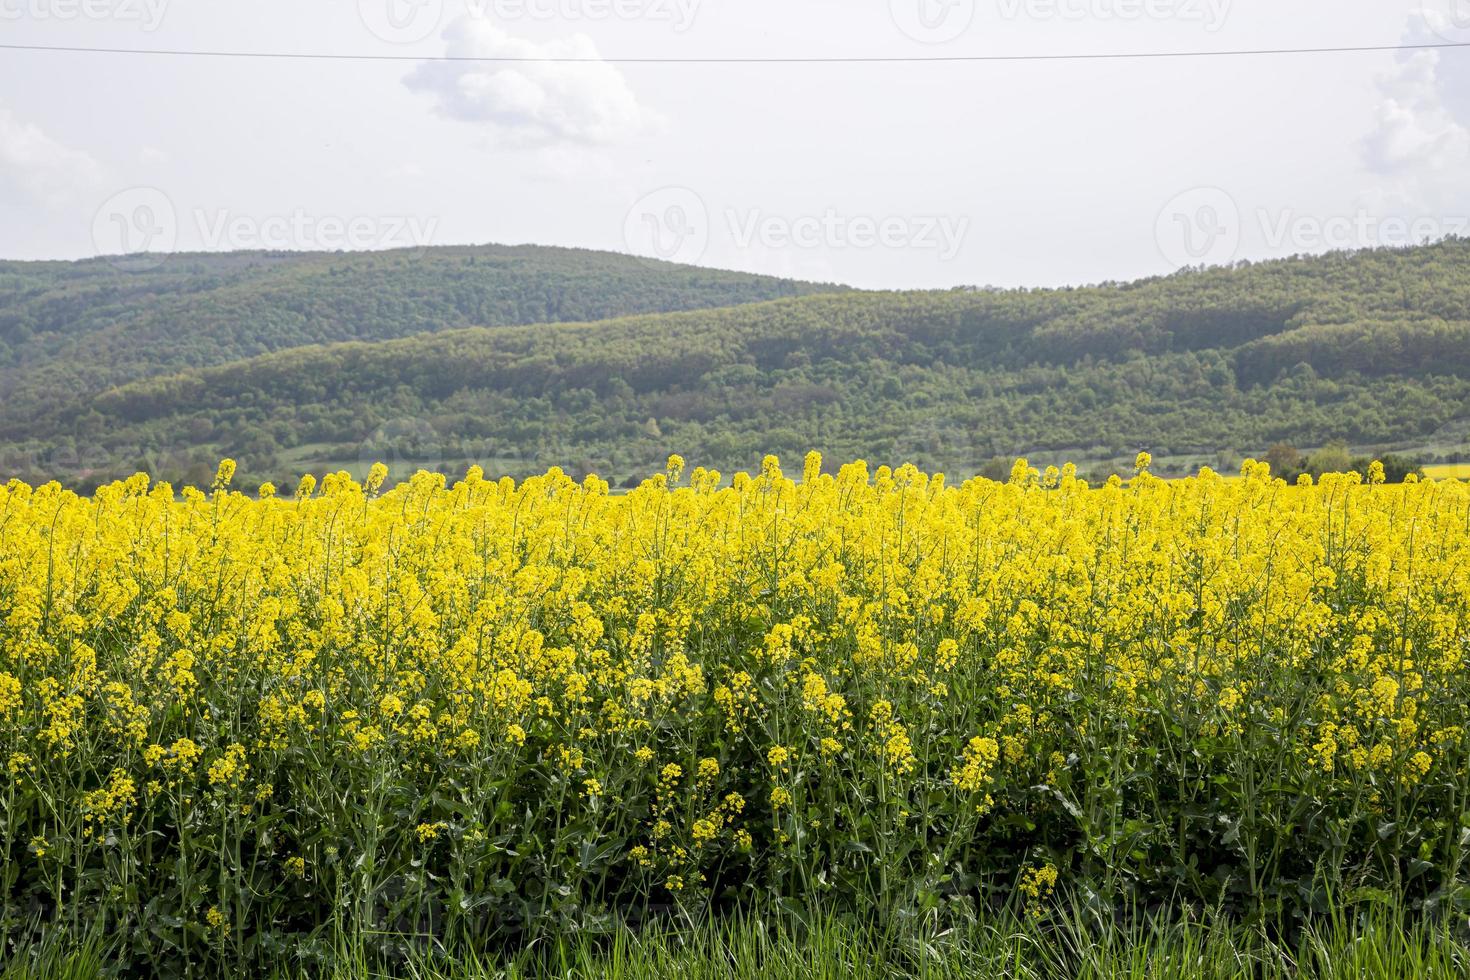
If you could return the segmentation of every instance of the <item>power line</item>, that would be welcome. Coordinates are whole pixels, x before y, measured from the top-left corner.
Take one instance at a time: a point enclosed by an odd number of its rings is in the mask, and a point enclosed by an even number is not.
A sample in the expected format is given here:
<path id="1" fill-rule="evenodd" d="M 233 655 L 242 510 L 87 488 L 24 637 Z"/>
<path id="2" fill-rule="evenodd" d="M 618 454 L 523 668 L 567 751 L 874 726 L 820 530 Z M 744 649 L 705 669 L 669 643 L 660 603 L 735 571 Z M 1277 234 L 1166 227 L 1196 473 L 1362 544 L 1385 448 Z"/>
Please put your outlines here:
<path id="1" fill-rule="evenodd" d="M 0 50 L 39 52 L 138 56 L 341 61 L 412 62 L 531 63 L 564 64 L 584 63 L 673 65 L 770 64 L 887 64 L 1094 61 L 1271 56 L 1420 51 L 1470 48 L 1470 42 L 1445 42 L 1412 44 L 1251 49 L 992 55 L 850 56 L 822 57 L 533 57 L 250 51 L 91 47 L 0 43 Z"/>

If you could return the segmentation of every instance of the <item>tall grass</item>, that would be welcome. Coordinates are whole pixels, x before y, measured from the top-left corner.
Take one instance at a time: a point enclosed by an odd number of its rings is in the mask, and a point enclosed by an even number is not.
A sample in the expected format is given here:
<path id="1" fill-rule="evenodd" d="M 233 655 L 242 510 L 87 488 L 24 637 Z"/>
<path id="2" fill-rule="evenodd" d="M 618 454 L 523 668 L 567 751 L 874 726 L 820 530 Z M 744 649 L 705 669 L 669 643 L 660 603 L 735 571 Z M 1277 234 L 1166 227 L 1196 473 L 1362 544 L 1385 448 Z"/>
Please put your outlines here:
<path id="1" fill-rule="evenodd" d="M 574 980 L 732 980 L 736 978 L 846 980 L 967 980 L 981 978 L 1108 980 L 1318 980 L 1453 980 L 1470 976 L 1470 948 L 1445 924 L 1414 918 L 1393 907 L 1376 907 L 1363 911 L 1338 910 L 1304 928 L 1292 941 L 1283 941 L 1215 915 L 1166 914 L 1099 927 L 1080 912 L 1062 912 L 1052 921 L 1002 914 L 966 929 L 928 936 L 902 935 L 842 918 L 820 918 L 802 930 L 755 919 L 732 919 L 692 931 L 617 932 L 610 939 L 572 938 L 529 949 L 510 959 L 472 958 L 446 962 L 425 957 L 386 971 L 360 953 L 345 957 L 333 967 L 332 980 L 398 976 L 415 980 L 540 980 L 547 977 Z"/>
<path id="2" fill-rule="evenodd" d="M 1470 935 L 1465 921 L 1434 920 L 1408 913 L 1396 903 L 1334 908 L 1304 925 L 1289 940 L 1217 913 L 1171 909 L 1104 923 L 1076 904 L 1059 906 L 1045 918 L 1002 911 L 964 928 L 928 932 L 913 926 L 898 930 L 837 915 L 818 915 L 806 924 L 739 915 L 694 928 L 620 929 L 605 937 L 581 934 L 533 944 L 514 952 L 473 952 L 450 957 L 424 949 L 391 963 L 381 959 L 382 942 L 340 937 L 326 965 L 279 964 L 268 980 L 719 980 L 754 977 L 763 980 L 967 980 L 971 978 L 1107 980 L 1457 980 L 1470 976 Z M 95 933 L 73 945 L 58 931 L 40 946 L 7 951 L 0 980 L 89 980 L 117 975 L 107 936 Z"/>

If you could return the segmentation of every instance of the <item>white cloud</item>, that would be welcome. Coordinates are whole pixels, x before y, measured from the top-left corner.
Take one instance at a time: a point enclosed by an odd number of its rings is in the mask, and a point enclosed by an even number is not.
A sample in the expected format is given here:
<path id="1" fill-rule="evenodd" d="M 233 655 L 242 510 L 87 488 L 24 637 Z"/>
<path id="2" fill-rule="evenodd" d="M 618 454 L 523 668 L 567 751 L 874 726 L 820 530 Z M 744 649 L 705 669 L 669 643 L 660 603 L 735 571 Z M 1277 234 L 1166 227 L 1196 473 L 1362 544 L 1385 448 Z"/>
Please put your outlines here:
<path id="1" fill-rule="evenodd" d="M 39 126 L 19 118 L 5 106 L 0 105 L 0 179 L 19 187 L 21 191 L 48 204 L 59 204 L 96 185 L 102 177 L 102 167 L 87 153 L 64 146 L 49 136 Z"/>
<path id="2" fill-rule="evenodd" d="M 1444 51 L 1424 50 L 1401 54 L 1392 69 L 1378 77 L 1373 128 L 1362 143 L 1363 161 L 1368 170 L 1383 180 L 1366 195 L 1377 206 L 1402 211 L 1441 211 L 1458 208 L 1460 213 L 1470 206 L 1463 180 L 1470 167 L 1470 106 L 1456 90 L 1460 72 L 1445 60 Z M 1406 40 L 1414 42 L 1437 40 L 1420 25 L 1411 23 Z"/>
<path id="3" fill-rule="evenodd" d="M 627 139 L 656 125 L 657 116 L 641 105 L 619 69 L 602 61 L 593 40 L 581 34 L 540 44 L 507 34 L 485 18 L 464 15 L 444 32 L 449 57 L 553 58 L 592 59 L 575 63 L 425 62 L 405 80 L 409 88 L 431 94 L 442 112 L 461 121 L 490 124 L 512 139 L 531 144 L 565 142 L 604 144 Z"/>
<path id="4" fill-rule="evenodd" d="M 1453 115 L 1442 100 L 1438 75 L 1440 55 L 1438 51 L 1421 51 L 1405 57 L 1394 70 L 1379 78 L 1380 100 L 1375 111 L 1375 127 L 1365 143 L 1366 162 L 1372 171 L 1386 175 L 1401 175 L 1412 172 L 1443 171 L 1451 166 L 1465 162 L 1470 151 L 1470 130 Z"/>

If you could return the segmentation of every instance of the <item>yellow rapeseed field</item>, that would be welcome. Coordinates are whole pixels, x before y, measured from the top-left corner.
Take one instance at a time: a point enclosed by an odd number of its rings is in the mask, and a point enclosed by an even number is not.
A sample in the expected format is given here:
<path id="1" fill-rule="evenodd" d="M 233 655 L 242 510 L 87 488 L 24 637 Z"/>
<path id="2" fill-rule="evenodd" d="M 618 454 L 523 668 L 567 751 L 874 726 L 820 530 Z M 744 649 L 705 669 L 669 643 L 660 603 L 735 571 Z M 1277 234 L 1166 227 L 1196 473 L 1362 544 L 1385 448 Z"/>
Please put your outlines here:
<path id="1" fill-rule="evenodd" d="M 83 499 L 54 484 L 0 488 L 0 845 L 3 849 L 3 940 L 55 929 L 107 929 L 144 970 L 322 955 L 334 935 L 427 936 L 449 947 L 733 908 L 794 912 L 821 906 L 945 920 L 1006 903 L 1040 917 L 1061 893 L 1100 906 L 1174 898 L 1266 917 L 1317 906 L 1326 894 L 1385 889 L 1422 905 L 1465 892 L 1470 620 L 1470 484 L 1431 480 L 1383 486 L 1380 468 L 1288 486 L 1251 460 L 1236 482 L 1211 473 L 1168 483 L 1147 474 L 1089 489 L 1069 467 L 1040 472 L 1019 460 L 1007 484 L 850 463 L 831 476 L 814 453 L 794 480 L 773 459 L 732 481 L 672 457 L 667 470 L 621 498 L 595 477 L 488 481 L 477 467 L 452 486 L 425 472 L 381 495 L 382 466 L 361 486 L 343 472 L 289 491 L 234 492 L 229 460 L 208 492 L 131 478 Z"/>

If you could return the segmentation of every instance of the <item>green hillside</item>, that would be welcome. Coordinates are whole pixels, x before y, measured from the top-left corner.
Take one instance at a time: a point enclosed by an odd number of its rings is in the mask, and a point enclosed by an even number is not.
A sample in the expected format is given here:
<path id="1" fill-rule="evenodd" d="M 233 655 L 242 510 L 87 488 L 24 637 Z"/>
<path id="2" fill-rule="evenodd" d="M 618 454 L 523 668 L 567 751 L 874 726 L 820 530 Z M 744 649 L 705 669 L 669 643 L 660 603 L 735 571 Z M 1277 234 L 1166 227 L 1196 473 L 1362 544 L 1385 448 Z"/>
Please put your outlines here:
<path id="1" fill-rule="evenodd" d="M 1279 440 L 1310 448 L 1340 439 L 1359 447 L 1416 448 L 1452 458 L 1465 452 L 1470 411 L 1470 241 L 1451 240 L 1430 246 L 1300 258 L 1074 289 L 810 295 L 751 305 L 569 324 L 447 330 L 403 339 L 298 347 L 242 361 L 129 383 L 0 432 L 15 458 L 96 478 L 147 465 L 164 474 L 197 476 L 221 454 L 240 457 L 242 479 L 283 479 L 306 468 L 359 467 L 381 457 L 402 470 L 421 464 L 453 471 L 478 461 L 493 473 L 523 474 L 554 465 L 595 470 L 616 480 L 655 469 L 669 450 L 726 471 L 756 465 L 763 451 L 796 455 L 816 446 L 835 459 L 858 457 L 971 473 L 993 457 L 1022 453 L 1101 464 L 1147 446 L 1165 468 L 1228 464 L 1231 453 L 1258 454 Z"/>
<path id="2" fill-rule="evenodd" d="M 430 248 L 364 253 L 252 252 L 172 255 L 149 269 L 117 258 L 72 262 L 0 262 L 0 396 L 7 401 L 6 421 L 13 427 L 78 404 L 78 392 L 92 392 L 154 374 L 215 365 L 297 346 L 353 340 L 379 341 L 459 327 L 554 322 L 730 305 L 837 288 L 652 261 L 611 253 L 544 247 L 483 246 Z"/>

